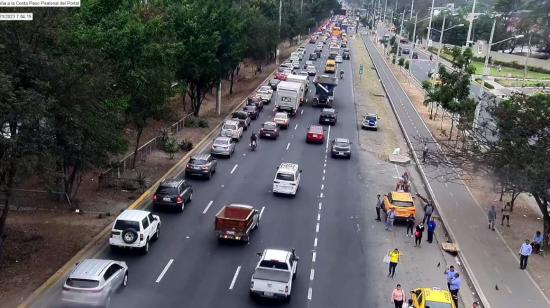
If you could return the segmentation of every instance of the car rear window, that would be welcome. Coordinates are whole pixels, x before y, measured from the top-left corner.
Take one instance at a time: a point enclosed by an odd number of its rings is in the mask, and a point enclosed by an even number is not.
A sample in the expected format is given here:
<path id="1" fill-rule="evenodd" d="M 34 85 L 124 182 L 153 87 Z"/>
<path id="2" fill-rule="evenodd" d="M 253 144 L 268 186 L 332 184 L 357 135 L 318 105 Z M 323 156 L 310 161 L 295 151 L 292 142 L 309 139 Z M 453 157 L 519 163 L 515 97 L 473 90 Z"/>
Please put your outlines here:
<path id="1" fill-rule="evenodd" d="M 230 130 L 236 130 L 237 128 L 237 126 L 235 125 L 231 125 L 225 124 L 223 127 L 223 129 Z"/>
<path id="2" fill-rule="evenodd" d="M 66 282 L 67 285 L 71 287 L 80 288 L 95 288 L 99 286 L 99 281 L 96 280 L 82 279 L 68 278 Z"/>
<path id="3" fill-rule="evenodd" d="M 273 130 L 277 128 L 277 125 L 275 124 L 263 124 L 263 127 L 264 129 Z"/>
<path id="4" fill-rule="evenodd" d="M 342 142 L 335 142 L 335 146 L 338 147 L 348 147 L 349 145 L 348 143 Z"/>
<path id="5" fill-rule="evenodd" d="M 285 270 L 288 270 L 288 268 L 287 264 L 283 262 L 279 262 L 275 260 L 262 260 L 260 263 L 260 267 L 273 268 Z"/>
<path id="6" fill-rule="evenodd" d="M 290 181 L 294 181 L 294 176 L 293 174 L 285 173 L 277 173 L 276 178 L 277 180 Z"/>
<path id="7" fill-rule="evenodd" d="M 234 114 L 233 112 L 233 117 L 235 118 L 242 119 L 246 119 L 247 115 L 246 113 L 239 112 L 235 112 Z"/>
<path id="8" fill-rule="evenodd" d="M 191 158 L 189 161 L 190 164 L 200 165 L 202 164 L 206 164 L 207 162 L 207 161 L 203 159 Z M 164 187 L 167 188 L 171 188 L 169 187 Z M 233 127 L 235 126 L 233 125 L 232 125 Z"/>
<path id="9" fill-rule="evenodd" d="M 394 206 L 403 207 L 410 207 L 414 206 L 414 204 L 410 202 L 398 201 L 395 200 L 392 202 Z"/>
<path id="10" fill-rule="evenodd" d="M 228 143 L 227 141 L 229 140 L 221 139 L 216 139 L 214 142 L 215 145 L 227 145 Z"/>
<path id="11" fill-rule="evenodd" d="M 139 222 L 135 221 L 119 220 L 118 220 L 115 222 L 114 229 L 119 230 L 125 230 L 129 228 L 132 228 L 136 230 L 139 230 Z"/>

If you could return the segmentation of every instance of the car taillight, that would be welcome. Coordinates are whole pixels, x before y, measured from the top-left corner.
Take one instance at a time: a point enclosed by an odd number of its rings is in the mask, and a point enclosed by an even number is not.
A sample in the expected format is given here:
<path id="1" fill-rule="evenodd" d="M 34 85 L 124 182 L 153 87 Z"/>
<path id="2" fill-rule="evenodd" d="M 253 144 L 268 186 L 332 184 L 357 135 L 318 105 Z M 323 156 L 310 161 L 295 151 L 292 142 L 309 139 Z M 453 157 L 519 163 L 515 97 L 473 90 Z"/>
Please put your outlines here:
<path id="1" fill-rule="evenodd" d="M 157 201 L 158 198 L 156 194 L 154 194 L 153 197 L 153 201 Z"/>
<path id="2" fill-rule="evenodd" d="M 140 234 L 140 241 L 143 241 L 144 237 L 143 238 L 143 234 Z"/>
<path id="3" fill-rule="evenodd" d="M 286 285 L 285 288 L 285 293 L 288 293 L 288 285 Z"/>

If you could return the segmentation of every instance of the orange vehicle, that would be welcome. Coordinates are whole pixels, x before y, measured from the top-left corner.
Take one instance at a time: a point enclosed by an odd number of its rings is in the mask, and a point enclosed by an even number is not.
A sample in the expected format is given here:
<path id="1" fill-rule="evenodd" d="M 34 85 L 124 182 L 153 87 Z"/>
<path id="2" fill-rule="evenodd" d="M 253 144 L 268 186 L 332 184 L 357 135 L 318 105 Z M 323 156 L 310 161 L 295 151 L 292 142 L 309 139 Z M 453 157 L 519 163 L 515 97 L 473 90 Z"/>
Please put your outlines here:
<path id="1" fill-rule="evenodd" d="M 333 25 L 331 33 L 333 37 L 338 37 L 336 38 L 340 37 L 341 33 L 341 31 L 340 27 L 334 26 Z"/>
<path id="2" fill-rule="evenodd" d="M 416 218 L 416 209 L 413 202 L 412 195 L 408 192 L 397 192 L 393 191 L 384 196 L 384 209 L 387 213 L 391 208 L 395 208 L 395 220 L 406 220 L 411 214 Z"/>

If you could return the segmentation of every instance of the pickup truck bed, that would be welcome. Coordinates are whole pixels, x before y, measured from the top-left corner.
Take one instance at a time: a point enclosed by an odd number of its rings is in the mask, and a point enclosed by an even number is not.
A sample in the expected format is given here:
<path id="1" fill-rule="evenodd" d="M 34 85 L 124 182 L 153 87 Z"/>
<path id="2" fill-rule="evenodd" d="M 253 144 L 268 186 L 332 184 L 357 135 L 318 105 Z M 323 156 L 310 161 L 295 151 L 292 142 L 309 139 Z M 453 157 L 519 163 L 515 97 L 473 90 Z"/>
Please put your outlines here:
<path id="1" fill-rule="evenodd" d="M 252 206 L 232 204 L 224 207 L 216 214 L 215 221 L 215 230 L 219 239 L 230 239 L 248 241 L 250 233 L 253 229 L 257 228 L 259 223 L 259 213 Z"/>

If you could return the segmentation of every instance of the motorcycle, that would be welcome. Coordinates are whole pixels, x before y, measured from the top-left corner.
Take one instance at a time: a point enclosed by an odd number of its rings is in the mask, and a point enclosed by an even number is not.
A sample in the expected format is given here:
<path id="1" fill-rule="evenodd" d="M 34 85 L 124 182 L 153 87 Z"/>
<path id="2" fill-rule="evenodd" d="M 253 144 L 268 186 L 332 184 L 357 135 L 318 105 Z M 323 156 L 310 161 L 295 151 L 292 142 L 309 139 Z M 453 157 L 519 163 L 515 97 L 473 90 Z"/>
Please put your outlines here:
<path id="1" fill-rule="evenodd" d="M 340 79 L 343 79 L 344 75 L 344 71 L 340 71 Z"/>
<path id="2" fill-rule="evenodd" d="M 250 147 L 251 151 L 255 151 L 257 146 L 257 144 L 256 140 L 252 140 L 250 144 Z"/>

